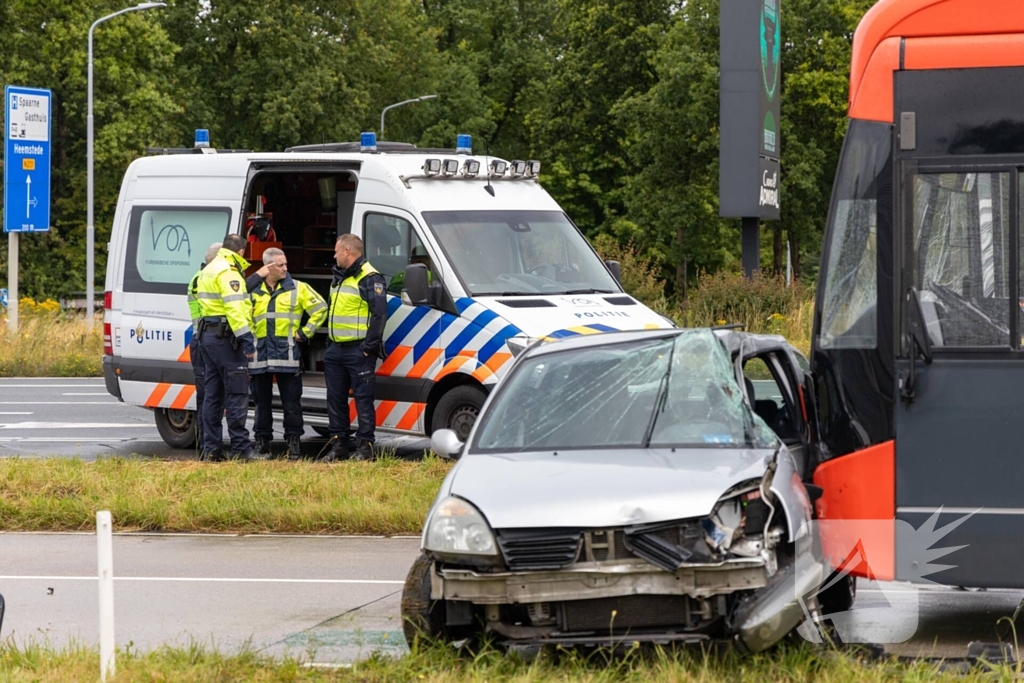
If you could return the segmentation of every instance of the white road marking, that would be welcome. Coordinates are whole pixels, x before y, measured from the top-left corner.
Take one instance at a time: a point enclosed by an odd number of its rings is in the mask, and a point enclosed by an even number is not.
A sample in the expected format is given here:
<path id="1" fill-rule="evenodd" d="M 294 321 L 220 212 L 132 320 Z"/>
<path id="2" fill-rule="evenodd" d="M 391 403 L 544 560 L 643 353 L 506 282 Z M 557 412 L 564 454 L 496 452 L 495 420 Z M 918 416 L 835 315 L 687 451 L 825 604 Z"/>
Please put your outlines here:
<path id="1" fill-rule="evenodd" d="M 0 405 L 18 405 L 23 406 L 46 405 L 120 405 L 124 406 L 129 405 L 115 400 L 109 401 L 6 401 L 0 402 Z"/>
<path id="2" fill-rule="evenodd" d="M 61 396 L 110 396 L 109 392 L 88 393 L 74 392 L 64 392 Z"/>
<path id="3" fill-rule="evenodd" d="M 16 423 L 0 423 L 0 429 L 9 430 L 34 429 L 88 429 L 111 428 L 151 428 L 153 425 L 138 423 L 114 423 L 92 422 L 75 423 L 71 422 L 20 422 Z"/>
<path id="4" fill-rule="evenodd" d="M 31 415 L 34 413 L 30 412 L 0 412 L 0 415 Z"/>
<path id="5" fill-rule="evenodd" d="M 275 578 L 244 578 L 222 577 L 212 578 L 190 577 L 133 577 L 115 576 L 114 581 L 153 582 L 183 582 L 200 583 L 204 582 L 223 583 L 286 583 L 309 584 L 341 584 L 364 585 L 404 585 L 405 581 L 397 580 L 326 579 L 297 579 Z M 45 576 L 23 575 L 0 576 L 0 580 L 12 581 L 17 580 L 63 581 L 97 581 L 97 576 Z"/>
<path id="6" fill-rule="evenodd" d="M 105 385 L 68 384 L 8 384 L 0 383 L 0 388 L 76 388 L 80 389 L 85 388 L 105 388 Z"/>
<path id="7" fill-rule="evenodd" d="M 134 441 L 140 437 L 120 438 L 87 438 L 65 437 L 0 437 L 0 443 L 107 443 L 112 443 Z M 154 434 L 153 439 L 160 439 L 159 434 Z"/>

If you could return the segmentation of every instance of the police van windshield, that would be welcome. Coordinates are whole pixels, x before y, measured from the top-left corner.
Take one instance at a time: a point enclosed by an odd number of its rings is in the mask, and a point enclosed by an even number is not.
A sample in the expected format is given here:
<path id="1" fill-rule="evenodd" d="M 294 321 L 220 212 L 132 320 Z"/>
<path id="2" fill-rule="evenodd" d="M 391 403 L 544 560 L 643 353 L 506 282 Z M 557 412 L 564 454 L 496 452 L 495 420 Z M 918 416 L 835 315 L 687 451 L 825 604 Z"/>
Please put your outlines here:
<path id="1" fill-rule="evenodd" d="M 446 211 L 424 212 L 425 218 L 458 276 L 470 295 L 498 295 L 502 296 L 610 293 L 621 291 L 616 282 L 579 232 L 563 213 L 555 211 L 504 211 Z"/>

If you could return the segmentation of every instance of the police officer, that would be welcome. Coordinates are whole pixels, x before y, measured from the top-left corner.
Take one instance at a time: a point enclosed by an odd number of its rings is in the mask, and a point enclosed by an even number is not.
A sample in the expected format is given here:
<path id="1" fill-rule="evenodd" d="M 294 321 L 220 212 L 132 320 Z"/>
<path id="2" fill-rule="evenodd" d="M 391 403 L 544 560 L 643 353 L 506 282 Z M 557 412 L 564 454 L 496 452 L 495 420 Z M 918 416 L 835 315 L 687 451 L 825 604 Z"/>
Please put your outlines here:
<path id="1" fill-rule="evenodd" d="M 331 286 L 328 322 L 329 343 L 325 353 L 324 364 L 331 441 L 329 453 L 322 459 L 329 462 L 348 458 L 351 429 L 348 404 L 349 388 L 353 389 L 358 418 L 357 443 L 353 460 L 372 459 L 376 417 L 374 399 L 376 364 L 378 357 L 384 358 L 383 333 L 387 315 L 386 284 L 384 279 L 363 256 L 363 244 L 360 238 L 351 234 L 343 234 L 336 240 L 334 278 Z"/>
<path id="2" fill-rule="evenodd" d="M 310 285 L 293 279 L 288 272 L 286 256 L 280 248 L 268 248 L 263 253 L 264 266 L 269 272 L 252 290 L 254 333 L 256 340 L 256 357 L 249 364 L 256 401 L 254 427 L 257 456 L 271 456 L 270 445 L 272 438 L 272 420 L 271 407 L 274 378 L 276 378 L 284 415 L 284 430 L 287 446 L 286 456 L 296 460 L 300 455 L 300 438 L 304 430 L 301 402 L 302 386 L 301 348 L 297 346 L 312 337 L 327 317 L 327 303 Z M 308 323 L 300 327 L 304 312 L 308 317 Z"/>
<path id="3" fill-rule="evenodd" d="M 205 366 L 204 426 L 203 458 L 211 460 L 222 460 L 222 415 L 226 412 L 228 430 L 234 457 L 244 460 L 256 459 L 245 424 L 248 405 L 249 386 L 248 363 L 255 355 L 255 345 L 252 330 L 252 308 L 243 274 L 249 263 L 241 256 L 246 245 L 245 239 L 238 235 L 228 235 L 216 256 L 202 271 L 196 286 L 196 296 L 200 305 L 200 348 Z"/>
<path id="4" fill-rule="evenodd" d="M 198 298 L 196 297 L 198 281 L 204 267 L 214 259 L 222 246 L 221 242 L 215 242 L 207 249 L 202 267 L 195 274 L 191 280 L 188 288 L 187 301 L 192 321 L 192 335 L 189 343 L 190 357 L 194 372 L 196 405 L 194 420 L 196 426 L 197 448 L 203 450 L 202 429 L 202 413 L 205 390 L 205 367 L 202 354 L 199 348 L 199 323 L 202 316 Z"/>

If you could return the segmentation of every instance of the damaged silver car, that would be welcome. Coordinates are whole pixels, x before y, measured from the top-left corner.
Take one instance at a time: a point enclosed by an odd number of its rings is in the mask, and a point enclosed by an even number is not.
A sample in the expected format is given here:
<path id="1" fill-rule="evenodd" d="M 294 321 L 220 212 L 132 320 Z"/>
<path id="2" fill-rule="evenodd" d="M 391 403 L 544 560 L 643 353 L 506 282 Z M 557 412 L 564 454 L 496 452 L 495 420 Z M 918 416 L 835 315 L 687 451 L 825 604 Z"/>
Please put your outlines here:
<path id="1" fill-rule="evenodd" d="M 488 399 L 464 446 L 448 429 L 433 434 L 434 451 L 458 457 L 425 521 L 421 553 L 405 582 L 402 609 L 406 638 L 457 641 L 487 634 L 502 643 L 597 646 L 619 643 L 670 643 L 728 639 L 749 653 L 773 646 L 817 610 L 814 597 L 805 600 L 827 572 L 813 551 L 810 498 L 790 449 L 754 409 L 749 385 L 742 387 L 742 333 L 677 329 L 597 335 L 532 346 L 521 354 L 509 375 Z"/>

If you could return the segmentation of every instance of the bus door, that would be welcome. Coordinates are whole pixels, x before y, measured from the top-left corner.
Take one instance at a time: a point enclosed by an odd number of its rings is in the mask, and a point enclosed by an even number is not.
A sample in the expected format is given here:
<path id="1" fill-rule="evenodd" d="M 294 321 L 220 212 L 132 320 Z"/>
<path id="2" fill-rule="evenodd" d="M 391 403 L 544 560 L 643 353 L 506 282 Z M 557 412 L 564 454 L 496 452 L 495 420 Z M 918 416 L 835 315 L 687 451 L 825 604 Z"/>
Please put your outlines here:
<path id="1" fill-rule="evenodd" d="M 1021 171 L 1024 160 L 947 157 L 899 162 L 899 208 L 896 340 L 898 395 L 895 411 L 896 515 L 917 530 L 913 539 L 897 537 L 896 579 L 925 579 L 949 585 L 1023 587 L 1024 533 L 1024 358 L 1021 347 Z M 931 573 L 917 561 L 925 549 L 966 546 L 930 562 L 952 568 Z M 930 354 L 913 342 L 911 323 L 926 331 Z M 941 509 L 932 532 L 928 519 Z"/>

